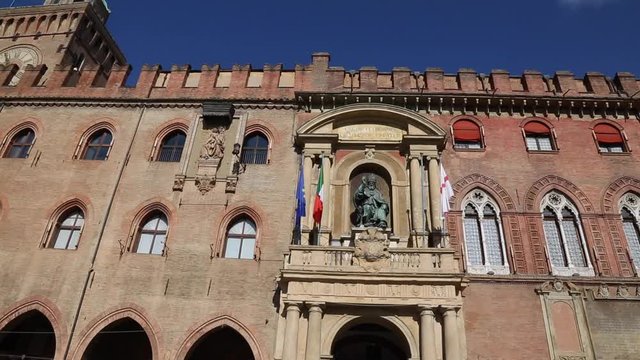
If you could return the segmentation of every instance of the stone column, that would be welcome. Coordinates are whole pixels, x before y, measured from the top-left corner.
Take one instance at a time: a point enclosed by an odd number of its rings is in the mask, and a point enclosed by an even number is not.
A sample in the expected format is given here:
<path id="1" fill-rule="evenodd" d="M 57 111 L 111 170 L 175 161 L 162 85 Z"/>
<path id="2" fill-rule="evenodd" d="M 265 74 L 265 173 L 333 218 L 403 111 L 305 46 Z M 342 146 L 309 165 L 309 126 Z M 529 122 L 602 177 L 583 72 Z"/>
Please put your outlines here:
<path id="1" fill-rule="evenodd" d="M 422 183 L 421 170 L 419 159 L 416 155 L 410 158 L 410 180 L 411 202 L 411 214 L 413 230 L 419 234 L 424 233 L 424 225 L 423 212 Z M 426 244 L 422 244 L 422 246 L 426 246 Z"/>
<path id="2" fill-rule="evenodd" d="M 457 315 L 457 308 L 446 308 L 444 312 L 444 330 L 445 360 L 461 360 L 460 354 L 460 350 L 458 334 Z"/>
<path id="3" fill-rule="evenodd" d="M 308 309 L 308 327 L 306 347 L 306 353 L 305 360 L 320 360 L 321 346 L 321 330 L 323 311 L 322 309 L 323 303 L 307 303 Z"/>
<path id="4" fill-rule="evenodd" d="M 298 303 L 285 303 L 286 309 L 286 323 L 283 348 L 283 360 L 296 360 L 297 358 L 298 331 L 300 312 L 300 307 Z"/>
<path id="5" fill-rule="evenodd" d="M 436 345 L 435 322 L 435 315 L 432 308 L 428 307 L 421 307 L 420 318 L 420 352 L 421 360 L 436 360 Z"/>
<path id="6" fill-rule="evenodd" d="M 428 164 L 429 162 L 428 171 L 429 187 L 430 203 L 432 231 L 437 230 L 442 230 L 441 205 L 440 182 L 440 173 L 438 161 L 436 157 L 428 157 Z"/>

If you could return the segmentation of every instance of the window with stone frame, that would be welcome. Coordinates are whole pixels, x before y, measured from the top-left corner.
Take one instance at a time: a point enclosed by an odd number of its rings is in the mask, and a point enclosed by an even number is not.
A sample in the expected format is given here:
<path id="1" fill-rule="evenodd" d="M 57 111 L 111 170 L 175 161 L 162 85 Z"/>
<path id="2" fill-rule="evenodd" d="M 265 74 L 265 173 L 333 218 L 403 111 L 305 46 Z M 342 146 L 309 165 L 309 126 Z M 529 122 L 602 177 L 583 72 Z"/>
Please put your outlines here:
<path id="1" fill-rule="evenodd" d="M 499 208 L 494 200 L 483 190 L 475 189 L 464 198 L 462 203 L 463 217 L 463 227 L 465 254 L 468 272 L 479 274 L 510 274 L 505 245 L 500 216 Z"/>
<path id="2" fill-rule="evenodd" d="M 527 122 L 523 128 L 527 149 L 529 151 L 552 151 L 556 150 L 552 133 L 550 128 L 542 122 L 536 121 Z"/>
<path id="3" fill-rule="evenodd" d="M 181 158 L 186 138 L 186 134 L 181 130 L 174 130 L 168 134 L 163 138 L 159 149 L 156 157 L 156 161 L 165 162 L 179 162 Z"/>
<path id="4" fill-rule="evenodd" d="M 53 234 L 49 243 L 49 247 L 55 249 L 62 249 L 73 250 L 77 249 L 84 224 L 84 213 L 79 207 L 73 207 L 62 214 L 57 220 Z"/>
<path id="5" fill-rule="evenodd" d="M 112 133 L 107 129 L 100 129 L 91 134 L 86 141 L 82 155 L 82 159 L 87 160 L 106 160 L 110 152 L 112 146 L 113 138 Z"/>
<path id="6" fill-rule="evenodd" d="M 136 241 L 133 247 L 135 253 L 155 255 L 164 255 L 166 246 L 166 242 L 169 224 L 167 217 L 162 211 L 156 210 L 147 215 L 140 224 L 136 236 Z"/>
<path id="7" fill-rule="evenodd" d="M 585 276 L 594 276 L 594 271 L 590 259 L 578 211 L 574 204 L 564 195 L 555 190 L 545 195 L 541 203 L 541 210 L 543 221 L 543 227 L 550 264 L 553 275 L 568 276 L 578 275 Z"/>
<path id="8" fill-rule="evenodd" d="M 481 127 L 471 120 L 462 119 L 455 122 L 451 128 L 454 146 L 455 149 L 480 149 L 484 148 L 484 145 Z"/>
<path id="9" fill-rule="evenodd" d="M 600 123 L 593 128 L 593 131 L 598 147 L 600 153 L 622 153 L 628 151 L 623 137 L 620 131 L 615 127 L 609 124 L 604 123 Z"/>
<path id="10" fill-rule="evenodd" d="M 16 134 L 12 137 L 7 147 L 3 157 L 6 158 L 27 158 L 29 155 L 31 149 L 35 142 L 35 133 L 33 129 L 29 128 L 24 128 L 26 129 L 21 130 Z"/>
<path id="11" fill-rule="evenodd" d="M 244 164 L 268 164 L 269 139 L 264 134 L 258 131 L 255 131 L 246 135 L 243 143 L 241 155 L 241 162 Z"/>
<path id="12" fill-rule="evenodd" d="M 245 259 L 254 259 L 255 255 L 256 239 L 257 232 L 255 222 L 245 216 L 233 220 L 227 230 L 224 247 L 224 258 Z"/>
<path id="13" fill-rule="evenodd" d="M 640 270 L 640 201 L 640 197 L 635 193 L 630 192 L 622 196 L 619 203 L 619 207 L 621 215 L 624 234 L 627 242 L 629 255 L 633 263 L 636 270 Z"/>

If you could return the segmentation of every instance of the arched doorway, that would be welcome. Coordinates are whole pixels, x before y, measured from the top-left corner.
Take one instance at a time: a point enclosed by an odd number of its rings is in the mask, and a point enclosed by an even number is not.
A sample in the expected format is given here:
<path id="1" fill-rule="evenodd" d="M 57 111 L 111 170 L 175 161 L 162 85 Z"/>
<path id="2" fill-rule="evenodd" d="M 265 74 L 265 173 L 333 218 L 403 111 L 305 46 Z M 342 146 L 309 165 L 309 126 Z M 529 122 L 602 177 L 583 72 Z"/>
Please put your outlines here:
<path id="1" fill-rule="evenodd" d="M 406 360 L 410 358 L 410 350 L 407 342 L 391 325 L 383 321 L 375 321 L 357 320 L 344 327 L 335 337 L 332 348 L 333 360 L 349 360 L 353 359 L 366 360 Z"/>
<path id="2" fill-rule="evenodd" d="M 37 310 L 31 310 L 19 316 L 7 324 L 0 332 L 0 358 L 7 359 L 13 359 L 46 358 L 53 359 L 55 355 L 56 345 L 55 333 L 53 327 L 47 317 Z"/>
<path id="3" fill-rule="evenodd" d="M 138 322 L 128 317 L 125 317 L 110 324 L 104 328 L 91 340 L 82 357 L 83 360 L 108 360 L 112 359 L 127 360 L 152 360 L 152 350 L 150 341 L 145 331 Z"/>
<path id="4" fill-rule="evenodd" d="M 208 332 L 199 339 L 188 352 L 184 360 L 204 360 L 208 359 L 229 360 L 255 360 L 252 349 L 244 338 L 236 331 L 232 328 L 227 326 L 222 326 Z"/>

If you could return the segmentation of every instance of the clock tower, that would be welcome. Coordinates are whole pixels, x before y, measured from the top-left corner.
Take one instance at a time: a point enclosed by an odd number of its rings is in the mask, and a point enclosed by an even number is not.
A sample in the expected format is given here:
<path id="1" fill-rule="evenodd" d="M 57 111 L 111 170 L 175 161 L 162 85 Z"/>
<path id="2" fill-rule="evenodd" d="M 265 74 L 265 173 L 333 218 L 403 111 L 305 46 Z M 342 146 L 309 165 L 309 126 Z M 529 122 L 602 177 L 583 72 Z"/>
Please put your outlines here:
<path id="1" fill-rule="evenodd" d="M 13 7 L 0 9 L 0 64 L 7 66 L 13 64 L 19 66 L 16 73 L 7 85 L 17 85 L 27 65 L 46 65 L 49 71 L 57 65 L 68 66 L 79 75 L 85 66 L 99 67 L 102 71 L 97 80 L 106 79 L 112 67 L 127 63 L 125 58 L 105 26 L 110 12 L 106 2 L 102 0 L 45 0 L 43 5 L 35 6 Z M 48 77 L 48 72 L 41 80 L 41 85 L 45 83 Z M 78 76 L 70 76 L 68 81 L 72 82 Z"/>

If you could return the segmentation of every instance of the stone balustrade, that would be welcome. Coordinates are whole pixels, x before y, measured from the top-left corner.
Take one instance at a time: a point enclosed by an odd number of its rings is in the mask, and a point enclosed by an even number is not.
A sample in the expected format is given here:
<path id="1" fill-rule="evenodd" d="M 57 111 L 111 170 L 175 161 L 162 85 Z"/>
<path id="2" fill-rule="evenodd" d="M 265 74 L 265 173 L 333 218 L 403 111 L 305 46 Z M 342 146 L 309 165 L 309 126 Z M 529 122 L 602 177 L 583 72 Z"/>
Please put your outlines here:
<path id="1" fill-rule="evenodd" d="M 426 248 L 391 248 L 384 257 L 375 261 L 368 261 L 356 255 L 356 249 L 352 247 L 331 247 L 291 245 L 289 251 L 285 256 L 284 270 L 326 271 L 347 272 L 371 272 L 372 265 L 366 267 L 359 265 L 363 262 L 371 263 L 376 272 L 401 273 L 422 273 L 426 274 L 439 273 L 459 273 L 458 264 L 454 257 L 454 249 Z"/>

